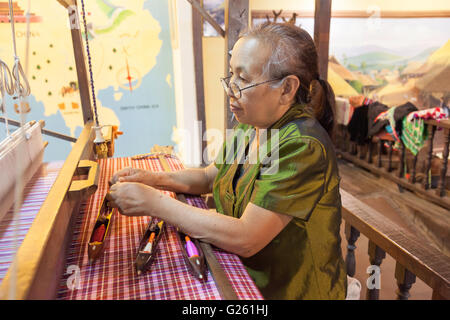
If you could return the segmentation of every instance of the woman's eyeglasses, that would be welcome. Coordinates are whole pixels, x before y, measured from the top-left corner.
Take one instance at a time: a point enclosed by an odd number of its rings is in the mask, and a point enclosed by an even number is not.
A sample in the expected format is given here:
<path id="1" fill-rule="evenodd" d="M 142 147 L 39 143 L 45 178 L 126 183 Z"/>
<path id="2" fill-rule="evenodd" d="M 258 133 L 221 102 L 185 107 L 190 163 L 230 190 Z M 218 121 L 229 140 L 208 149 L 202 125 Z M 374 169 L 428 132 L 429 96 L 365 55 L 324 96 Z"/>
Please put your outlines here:
<path id="1" fill-rule="evenodd" d="M 242 96 L 242 91 L 262 84 L 279 80 L 284 79 L 282 78 L 273 79 L 254 84 L 251 85 L 244 88 L 240 88 L 235 82 L 230 82 L 231 76 L 228 77 L 224 78 L 220 78 L 220 80 L 224 89 L 227 93 L 228 95 L 228 90 L 230 90 L 232 94 L 235 98 L 240 99 Z"/>

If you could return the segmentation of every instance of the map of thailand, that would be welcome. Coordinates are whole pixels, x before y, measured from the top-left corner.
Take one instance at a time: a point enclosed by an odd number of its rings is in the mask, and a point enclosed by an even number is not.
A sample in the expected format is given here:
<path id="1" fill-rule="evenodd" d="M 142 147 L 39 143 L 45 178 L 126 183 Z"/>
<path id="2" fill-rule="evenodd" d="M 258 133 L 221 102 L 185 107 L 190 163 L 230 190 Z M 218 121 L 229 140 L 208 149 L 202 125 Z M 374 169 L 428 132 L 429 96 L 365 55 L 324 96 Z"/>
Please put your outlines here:
<path id="1" fill-rule="evenodd" d="M 172 128 L 176 123 L 174 90 L 172 85 L 173 71 L 168 7 L 166 1 L 137 0 L 133 1 L 118 0 L 85 1 L 89 43 L 99 120 L 101 125 L 118 125 L 123 134 L 116 142 L 116 156 L 127 156 L 138 153 L 148 152 L 153 144 L 170 144 Z M 28 77 L 31 89 L 31 95 L 28 102 L 31 110 L 27 115 L 27 120 L 46 120 L 45 128 L 75 137 L 79 135 L 83 126 L 83 121 L 73 49 L 67 10 L 55 0 L 41 0 L 38 4 L 32 1 L 30 11 L 34 19 L 30 24 L 30 39 L 28 61 Z M 15 24 L 17 48 L 22 65 L 26 67 L 26 19 L 18 19 L 26 14 L 28 7 L 28 0 L 17 0 L 15 4 Z M 7 10 L 2 10 L 0 16 L 0 57 L 12 68 L 13 63 L 13 52 L 11 28 Z M 45 161 L 65 159 L 70 151 L 71 143 L 46 137 L 49 142 L 44 159 Z M 19 116 L 14 108 L 15 100 L 6 98 L 8 117 L 18 120 Z M 84 43 L 84 29 L 81 8 L 79 3 L 80 24 Z M 4 125 L 0 124 L 0 139 L 5 138 Z M 0 1 L 0 8 L 7 7 L 8 1 Z"/>

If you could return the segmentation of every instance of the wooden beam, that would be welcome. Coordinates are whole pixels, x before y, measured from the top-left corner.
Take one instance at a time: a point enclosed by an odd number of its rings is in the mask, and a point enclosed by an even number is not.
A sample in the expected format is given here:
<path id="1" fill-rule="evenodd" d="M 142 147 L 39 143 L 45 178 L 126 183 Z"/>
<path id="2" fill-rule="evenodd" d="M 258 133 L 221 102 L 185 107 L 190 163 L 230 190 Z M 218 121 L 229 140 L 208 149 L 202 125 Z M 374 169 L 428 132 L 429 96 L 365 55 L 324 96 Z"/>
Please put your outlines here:
<path id="1" fill-rule="evenodd" d="M 417 196 L 434 203 L 440 206 L 450 210 L 450 199 L 447 197 L 441 197 L 435 194 L 435 191 L 430 190 L 426 190 L 422 187 L 416 184 L 410 183 L 407 179 L 398 177 L 388 172 L 387 172 L 385 168 L 379 168 L 375 165 L 371 164 L 364 160 L 359 159 L 357 156 L 352 155 L 348 152 L 342 151 L 338 149 L 336 150 L 337 156 L 342 158 L 368 170 L 384 178 L 390 180 L 407 189 L 412 191 Z"/>
<path id="2" fill-rule="evenodd" d="M 68 8 L 70 6 L 75 5 L 76 7 L 76 0 L 57 0 L 60 4 L 66 8 Z"/>
<path id="3" fill-rule="evenodd" d="M 64 265 L 66 251 L 73 233 L 72 227 L 79 212 L 80 201 L 88 196 L 86 192 L 69 193 L 73 178 L 77 173 L 80 160 L 87 159 L 94 159 L 93 146 L 94 132 L 92 128 L 92 121 L 84 126 L 84 128 L 61 169 L 47 197 L 17 252 L 16 256 L 0 286 L 0 300 L 8 298 L 12 286 L 15 295 L 12 299 L 22 300 L 27 299 L 37 299 L 42 300 L 55 299 L 59 287 Z"/>
<path id="4" fill-rule="evenodd" d="M 45 129 L 41 129 L 41 132 L 44 134 L 58 138 L 64 140 L 71 142 L 76 142 L 77 139 L 73 137 L 69 136 L 53 131 Z M 18 127 L 22 126 L 21 125 L 21 123 L 17 121 L 7 118 L 8 124 L 11 125 Z M 5 121 L 6 117 L 0 117 L 0 122 L 5 123 Z"/>
<path id="5" fill-rule="evenodd" d="M 403 266 L 423 281 L 435 291 L 434 295 L 450 300 L 450 258 L 434 247 L 424 241 L 418 236 L 392 222 L 379 212 L 356 198 L 341 188 L 340 191 L 342 202 L 342 218 L 348 223 Z"/>
<path id="6" fill-rule="evenodd" d="M 196 0 L 187 0 L 192 6 L 208 23 L 223 37 L 225 37 L 225 32 L 221 27 L 208 13 L 205 9 L 203 9 L 199 2 Z M 203 34 L 203 33 L 204 32 L 200 33 Z"/>
<path id="7" fill-rule="evenodd" d="M 450 11 L 403 11 L 393 11 L 379 10 L 380 18 L 410 19 L 411 18 L 441 18 L 450 17 Z M 331 16 L 333 18 L 369 18 L 373 16 L 373 12 L 368 11 L 356 10 L 341 10 L 339 11 L 332 11 Z M 315 18 L 315 12 L 311 11 L 303 11 L 283 10 L 279 18 L 283 18 L 288 19 L 292 17 L 293 13 L 297 13 L 297 18 Z M 273 14 L 271 10 L 252 10 L 251 19 L 266 19 L 266 16 L 273 17 Z"/>
<path id="8" fill-rule="evenodd" d="M 202 22 L 201 15 L 198 10 L 192 10 L 193 41 L 194 59 L 194 67 L 196 83 L 197 116 L 197 120 L 200 122 L 201 128 L 201 133 L 200 137 L 201 141 L 201 156 L 202 166 L 206 165 L 204 157 L 204 152 L 207 146 L 206 140 L 203 139 L 203 136 L 206 132 L 205 100 L 204 95 L 203 53 L 202 44 L 203 25 Z"/>
<path id="9" fill-rule="evenodd" d="M 225 8 L 225 24 L 226 28 L 225 41 L 225 66 L 224 75 L 227 75 L 229 71 L 229 67 L 230 51 L 239 37 L 239 34 L 248 27 L 249 13 L 249 0 L 227 0 Z M 232 116 L 233 115 L 229 109 L 229 99 L 227 95 L 225 95 L 225 99 L 224 118 L 225 122 L 224 129 L 232 128 L 235 121 Z"/>
<path id="10" fill-rule="evenodd" d="M 325 80 L 327 79 L 329 46 L 329 37 L 331 14 L 331 0 L 315 0 L 314 35 L 314 41 L 317 49 L 318 57 L 318 62 L 319 72 L 320 78 Z"/>

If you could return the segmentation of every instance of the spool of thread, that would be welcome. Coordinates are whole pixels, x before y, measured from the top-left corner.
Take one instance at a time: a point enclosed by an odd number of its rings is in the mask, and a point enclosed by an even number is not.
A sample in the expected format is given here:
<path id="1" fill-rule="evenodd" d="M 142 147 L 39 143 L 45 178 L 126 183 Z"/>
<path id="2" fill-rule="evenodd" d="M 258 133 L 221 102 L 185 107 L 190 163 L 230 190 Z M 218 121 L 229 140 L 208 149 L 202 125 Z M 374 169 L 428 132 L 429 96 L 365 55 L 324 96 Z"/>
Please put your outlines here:
<path id="1" fill-rule="evenodd" d="M 155 237 L 155 233 L 153 232 L 152 232 L 145 247 L 143 251 L 146 252 L 150 253 L 152 250 L 153 241 Z"/>
<path id="2" fill-rule="evenodd" d="M 102 242 L 103 240 L 104 235 L 106 230 L 106 228 L 104 224 L 101 224 L 94 232 L 92 237 L 91 242 Z"/>
<path id="3" fill-rule="evenodd" d="M 187 253 L 188 257 L 190 258 L 194 256 L 199 256 L 199 253 L 196 247 L 193 242 L 192 242 L 188 236 L 185 236 L 186 245 L 185 246 Z"/>

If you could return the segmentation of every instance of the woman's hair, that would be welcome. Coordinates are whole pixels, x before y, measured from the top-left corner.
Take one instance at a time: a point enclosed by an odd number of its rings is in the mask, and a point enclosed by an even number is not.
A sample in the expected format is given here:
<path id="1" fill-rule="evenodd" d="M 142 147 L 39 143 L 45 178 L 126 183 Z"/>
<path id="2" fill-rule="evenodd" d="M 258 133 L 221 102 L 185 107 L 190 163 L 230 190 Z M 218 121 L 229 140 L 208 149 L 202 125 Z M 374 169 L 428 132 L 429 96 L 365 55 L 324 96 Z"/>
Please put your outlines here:
<path id="1" fill-rule="evenodd" d="M 300 85 L 296 94 L 294 103 L 306 103 L 313 111 L 316 118 L 330 135 L 333 129 L 334 119 L 335 97 L 332 89 L 328 82 L 319 78 L 318 65 L 318 57 L 315 45 L 310 35 L 303 29 L 292 24 L 286 23 L 269 23 L 267 22 L 254 27 L 240 35 L 244 37 L 256 38 L 269 46 L 272 53 L 267 63 L 263 68 L 263 73 L 267 73 L 269 78 L 273 79 L 285 77 L 289 75 L 296 75 L 300 81 Z"/>

